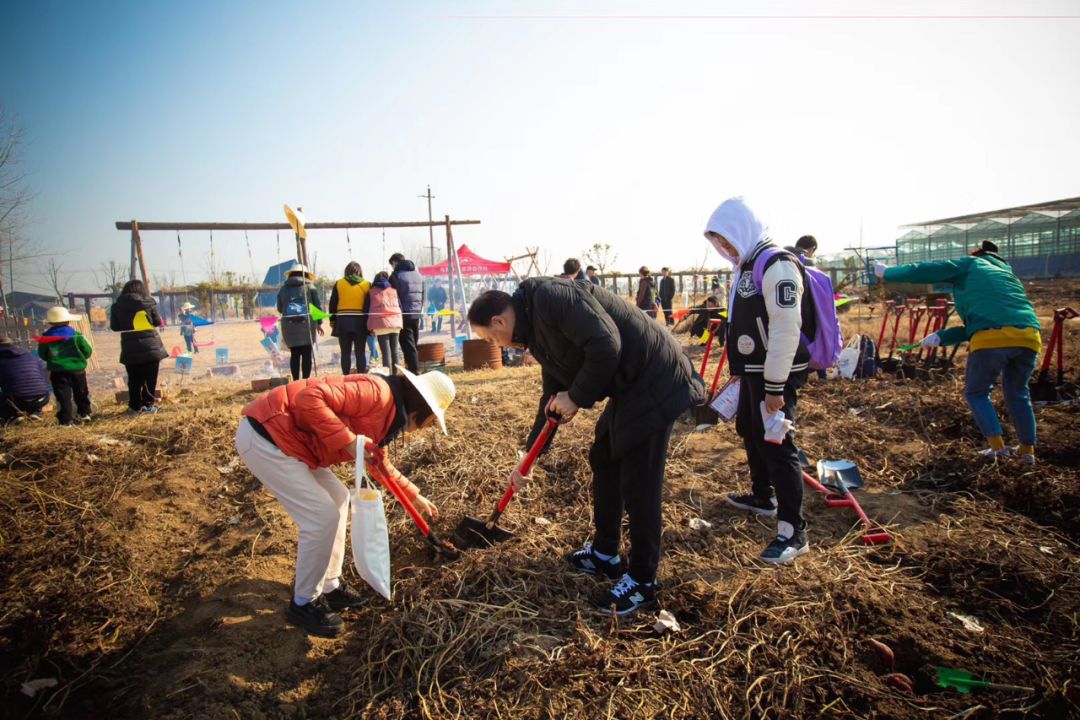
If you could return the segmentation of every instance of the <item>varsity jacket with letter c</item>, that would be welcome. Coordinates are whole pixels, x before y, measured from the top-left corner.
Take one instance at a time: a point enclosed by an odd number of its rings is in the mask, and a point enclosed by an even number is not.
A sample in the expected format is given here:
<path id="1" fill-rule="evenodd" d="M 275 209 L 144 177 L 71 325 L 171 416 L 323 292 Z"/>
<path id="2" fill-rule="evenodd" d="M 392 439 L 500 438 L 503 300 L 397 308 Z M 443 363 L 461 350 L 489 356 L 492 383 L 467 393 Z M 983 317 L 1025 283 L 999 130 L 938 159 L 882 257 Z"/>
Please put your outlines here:
<path id="1" fill-rule="evenodd" d="M 762 278 L 762 288 L 755 288 L 753 281 L 753 268 L 757 257 L 772 243 L 760 243 L 739 267 L 729 313 L 728 340 L 730 369 L 733 375 L 763 374 L 767 394 L 782 394 L 790 374 L 807 371 L 810 354 L 801 339 L 802 317 L 803 280 L 799 261 L 789 253 L 780 253 L 768 259 Z"/>

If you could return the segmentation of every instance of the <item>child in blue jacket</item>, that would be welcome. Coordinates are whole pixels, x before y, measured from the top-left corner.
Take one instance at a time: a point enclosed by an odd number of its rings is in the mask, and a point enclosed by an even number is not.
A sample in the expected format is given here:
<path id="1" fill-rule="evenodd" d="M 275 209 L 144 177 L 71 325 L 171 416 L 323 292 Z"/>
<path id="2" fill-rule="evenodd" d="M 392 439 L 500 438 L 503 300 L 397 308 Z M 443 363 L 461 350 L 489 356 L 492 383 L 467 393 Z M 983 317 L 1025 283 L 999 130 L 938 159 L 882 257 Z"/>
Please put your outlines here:
<path id="1" fill-rule="evenodd" d="M 79 320 L 79 316 L 72 315 L 66 308 L 59 306 L 48 309 L 47 321 L 51 326 L 39 341 L 38 354 L 46 363 L 54 393 L 57 399 L 59 425 L 70 426 L 77 420 L 83 422 L 91 420 L 91 403 L 85 371 L 88 359 L 92 356 L 93 350 L 89 342 L 69 324 L 73 321 Z"/>

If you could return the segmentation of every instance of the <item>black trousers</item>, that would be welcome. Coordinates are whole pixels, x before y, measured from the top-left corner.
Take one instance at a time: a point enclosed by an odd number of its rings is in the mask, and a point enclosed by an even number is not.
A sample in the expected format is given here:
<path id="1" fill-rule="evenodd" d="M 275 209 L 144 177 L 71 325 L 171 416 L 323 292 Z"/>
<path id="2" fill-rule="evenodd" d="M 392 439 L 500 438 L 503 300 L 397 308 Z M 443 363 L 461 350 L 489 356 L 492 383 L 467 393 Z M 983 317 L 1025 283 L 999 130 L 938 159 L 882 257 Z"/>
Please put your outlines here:
<path id="1" fill-rule="evenodd" d="M 390 333 L 377 336 L 382 365 L 389 368 L 391 373 L 395 373 L 399 362 L 399 356 L 398 347 L 399 335 Z"/>
<path id="2" fill-rule="evenodd" d="M 781 444 L 768 443 L 764 438 L 764 423 L 759 404 L 765 399 L 764 378 L 759 374 L 745 374 L 741 376 L 739 402 L 736 417 L 736 431 L 743 438 L 751 476 L 753 496 L 762 499 L 769 499 L 774 489 L 777 500 L 777 519 L 793 524 L 797 531 L 807 527 L 802 515 L 803 486 L 802 471 L 793 434 L 789 432 Z M 803 383 L 799 382 L 794 385 L 790 383 L 784 389 L 784 415 L 793 422 L 796 420 L 797 395 L 795 390 Z"/>
<path id="3" fill-rule="evenodd" d="M 160 361 L 155 360 L 151 362 L 138 364 L 126 364 L 128 379 L 129 401 L 129 409 L 136 410 L 156 404 L 156 390 Z"/>
<path id="4" fill-rule="evenodd" d="M 71 424 L 78 416 L 86 416 L 91 414 L 91 404 L 85 371 L 55 371 L 50 373 L 50 381 L 57 400 L 58 410 L 57 414 L 58 422 L 63 425 Z"/>
<path id="5" fill-rule="evenodd" d="M 290 348 L 290 369 L 293 380 L 306 379 L 310 377 L 312 371 L 313 353 L 313 345 L 304 345 Z"/>
<path id="6" fill-rule="evenodd" d="M 673 298 L 664 300 L 666 299 L 661 298 L 661 307 L 665 316 L 665 324 L 670 326 L 674 324 L 674 320 L 672 317 L 672 312 Z"/>
<path id="7" fill-rule="evenodd" d="M 8 422 L 26 414 L 38 414 L 47 405 L 49 398 L 48 394 L 35 398 L 16 398 L 0 393 L 0 422 Z"/>
<path id="8" fill-rule="evenodd" d="M 419 317 L 403 316 L 403 326 L 399 334 L 401 350 L 406 367 L 413 373 L 418 374 L 419 370 L 418 351 L 417 346 L 419 335 L 419 325 L 420 321 Z"/>
<path id="9" fill-rule="evenodd" d="M 618 554 L 621 543 L 621 527 L 624 510 L 629 517 L 630 550 L 628 570 L 632 578 L 640 583 L 654 582 L 660 558 L 662 515 L 661 499 L 668 446 L 673 424 L 669 424 L 648 437 L 630 452 L 618 459 L 611 457 L 610 415 L 606 410 L 597 425 L 596 435 L 589 456 L 593 477 L 593 505 L 595 532 L 593 546 L 596 551 L 608 555 Z"/>
<path id="10" fill-rule="evenodd" d="M 368 369 L 366 351 L 367 332 L 361 333 L 342 332 L 339 336 L 340 360 L 343 375 L 351 374 L 352 368 L 356 368 L 358 373 L 366 373 Z M 355 356 L 355 365 L 351 362 Z"/>

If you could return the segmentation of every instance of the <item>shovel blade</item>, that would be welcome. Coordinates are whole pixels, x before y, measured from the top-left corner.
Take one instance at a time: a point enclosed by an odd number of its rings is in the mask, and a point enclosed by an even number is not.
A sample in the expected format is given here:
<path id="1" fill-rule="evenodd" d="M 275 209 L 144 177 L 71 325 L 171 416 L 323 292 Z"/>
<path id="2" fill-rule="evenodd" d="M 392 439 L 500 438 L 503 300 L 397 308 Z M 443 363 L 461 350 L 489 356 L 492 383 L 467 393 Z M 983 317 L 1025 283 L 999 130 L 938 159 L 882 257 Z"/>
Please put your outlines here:
<path id="1" fill-rule="evenodd" d="M 454 545 L 460 549 L 465 549 L 475 547 L 488 547 L 512 538 L 514 534 L 497 526 L 488 529 L 486 522 L 470 517 L 465 517 L 458 524 L 454 534 Z"/>
<path id="2" fill-rule="evenodd" d="M 864 488 L 864 484 L 860 472 L 854 463 L 846 460 L 821 460 L 818 464 L 818 479 L 825 487 L 836 490 L 842 495 L 852 490 Z"/>

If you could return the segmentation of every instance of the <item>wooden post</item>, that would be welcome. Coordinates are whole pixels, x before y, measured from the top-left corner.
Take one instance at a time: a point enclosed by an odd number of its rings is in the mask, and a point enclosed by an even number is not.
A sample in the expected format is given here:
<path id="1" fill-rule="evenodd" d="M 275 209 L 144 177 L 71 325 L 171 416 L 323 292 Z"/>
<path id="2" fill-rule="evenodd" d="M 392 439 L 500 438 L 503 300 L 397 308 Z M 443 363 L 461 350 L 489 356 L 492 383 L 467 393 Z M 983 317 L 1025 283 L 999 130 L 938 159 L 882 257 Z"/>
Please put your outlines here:
<path id="1" fill-rule="evenodd" d="M 131 222 L 131 239 L 130 250 L 129 273 L 129 280 L 134 280 L 137 276 L 136 263 L 137 265 L 136 243 L 136 239 L 138 236 L 138 225 L 134 218 Z"/>
<path id="2" fill-rule="evenodd" d="M 141 238 L 139 234 L 137 221 L 132 220 L 132 232 L 133 252 L 137 259 L 139 268 L 146 291 L 149 296 L 152 290 L 149 276 L 141 243 Z M 131 274 L 134 279 L 134 267 Z"/>
<path id="3" fill-rule="evenodd" d="M 448 293 L 449 309 L 451 310 L 450 321 L 451 334 L 452 338 L 457 336 L 456 324 L 455 305 L 455 289 L 453 276 L 454 270 L 452 260 L 454 254 L 450 220 L 447 214 L 445 221 L 447 253 Z"/>
<path id="4" fill-rule="evenodd" d="M 296 240 L 296 244 L 297 262 L 307 267 L 306 240 L 297 233 L 295 236 Z M 309 272 L 310 268 L 308 268 Z"/>
<path id="5" fill-rule="evenodd" d="M 445 215 L 445 221 L 447 230 L 448 244 L 448 268 L 451 272 L 451 278 L 456 273 L 459 286 L 461 290 L 463 306 L 462 310 L 463 314 L 467 311 L 464 306 L 467 300 L 464 283 L 460 267 L 460 261 L 453 245 L 453 240 L 449 215 Z M 467 338 L 472 340 L 471 331 L 467 321 L 463 319 L 462 324 Z"/>

